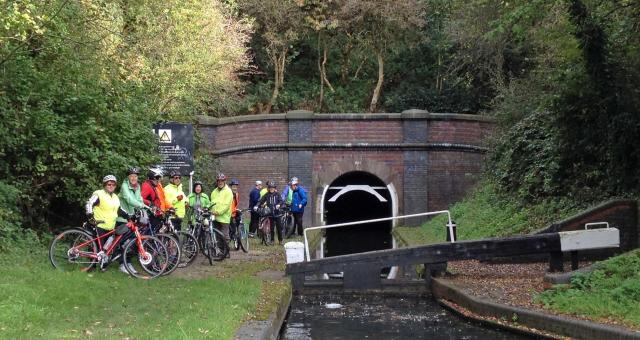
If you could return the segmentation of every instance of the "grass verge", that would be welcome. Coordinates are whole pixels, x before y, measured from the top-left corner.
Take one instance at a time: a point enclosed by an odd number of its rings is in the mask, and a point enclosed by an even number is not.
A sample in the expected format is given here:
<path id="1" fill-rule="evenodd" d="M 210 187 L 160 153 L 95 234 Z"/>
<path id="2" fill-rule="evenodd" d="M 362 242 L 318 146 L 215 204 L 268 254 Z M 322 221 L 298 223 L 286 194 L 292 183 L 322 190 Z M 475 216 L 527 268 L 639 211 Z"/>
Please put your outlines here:
<path id="1" fill-rule="evenodd" d="M 572 215 L 586 207 L 566 199 L 550 199 L 538 204 L 529 206 L 522 206 L 506 197 L 497 194 L 494 185 L 489 182 L 483 182 L 466 198 L 450 207 L 451 216 L 457 225 L 457 236 L 459 240 L 468 240 L 524 234 L 546 226 L 552 222 Z M 447 215 L 437 215 L 419 228 L 397 228 L 403 238 L 411 245 L 440 243 L 446 241 L 446 231 L 445 226 L 447 222 Z"/>
<path id="2" fill-rule="evenodd" d="M 235 261 L 226 260 L 211 267 L 199 262 L 181 270 L 204 271 L 196 275 L 189 277 L 173 274 L 167 277 L 147 281 L 131 278 L 118 271 L 115 264 L 105 273 L 60 272 L 51 267 L 44 252 L 26 256 L 3 254 L 0 258 L 0 333 L 0 338 L 65 337 L 73 338 L 90 336 L 130 338 L 203 338 L 231 339 L 240 325 L 247 319 L 266 319 L 275 308 L 283 291 L 290 288 L 287 280 L 263 280 L 256 273 L 266 270 L 283 270 L 282 247 L 260 247 L 253 244 L 252 252 L 265 254 L 247 260 Z"/>
<path id="3" fill-rule="evenodd" d="M 640 328 L 640 249 L 635 251 L 615 257 L 605 261 L 598 263 L 598 268 L 590 273 L 580 274 L 573 278 L 570 285 L 558 285 L 551 289 L 543 292 L 536 297 L 537 301 L 543 303 L 546 308 L 570 314 L 606 319 L 607 323 L 619 324 Z"/>

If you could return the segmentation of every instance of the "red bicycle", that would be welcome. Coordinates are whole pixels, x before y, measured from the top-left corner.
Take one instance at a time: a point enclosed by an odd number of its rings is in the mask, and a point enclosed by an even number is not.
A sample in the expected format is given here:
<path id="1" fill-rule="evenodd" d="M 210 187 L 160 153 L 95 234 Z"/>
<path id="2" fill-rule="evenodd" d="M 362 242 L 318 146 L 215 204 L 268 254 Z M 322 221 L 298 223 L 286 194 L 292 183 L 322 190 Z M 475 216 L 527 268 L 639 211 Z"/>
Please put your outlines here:
<path id="1" fill-rule="evenodd" d="M 83 230 L 78 228 L 67 230 L 56 236 L 50 244 L 49 257 L 52 267 L 65 271 L 78 270 L 87 272 L 97 266 L 104 270 L 111 263 L 121 258 L 129 274 L 137 278 L 148 279 L 154 278 L 162 274 L 166 269 L 170 259 L 168 249 L 161 240 L 153 236 L 141 235 L 136 223 L 140 216 L 140 211 L 136 211 L 135 215 L 130 217 L 126 225 L 122 225 L 98 237 L 94 227 L 85 222 Z M 123 241 L 122 250 L 119 254 L 117 250 Z M 112 242 L 106 241 L 113 236 Z M 130 237 L 133 233 L 134 237 Z"/>

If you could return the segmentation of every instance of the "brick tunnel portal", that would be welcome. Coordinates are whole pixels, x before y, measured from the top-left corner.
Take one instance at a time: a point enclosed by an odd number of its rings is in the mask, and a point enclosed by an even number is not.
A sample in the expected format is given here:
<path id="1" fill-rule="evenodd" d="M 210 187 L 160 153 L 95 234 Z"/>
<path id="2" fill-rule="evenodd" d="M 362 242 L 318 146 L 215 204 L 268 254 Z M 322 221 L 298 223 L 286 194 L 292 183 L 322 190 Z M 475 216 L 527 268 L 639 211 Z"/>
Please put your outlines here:
<path id="1" fill-rule="evenodd" d="M 395 198 L 392 191 L 381 179 L 367 172 L 361 171 L 352 171 L 341 175 L 337 178 L 327 187 L 324 197 L 324 208 L 326 224 L 332 224 L 387 217 L 391 217 L 393 213 L 393 205 Z M 392 221 L 384 221 L 351 226 L 335 228 L 326 230 L 326 241 L 325 256 L 335 256 L 370 251 L 392 248 L 393 242 L 391 233 L 392 227 Z"/>

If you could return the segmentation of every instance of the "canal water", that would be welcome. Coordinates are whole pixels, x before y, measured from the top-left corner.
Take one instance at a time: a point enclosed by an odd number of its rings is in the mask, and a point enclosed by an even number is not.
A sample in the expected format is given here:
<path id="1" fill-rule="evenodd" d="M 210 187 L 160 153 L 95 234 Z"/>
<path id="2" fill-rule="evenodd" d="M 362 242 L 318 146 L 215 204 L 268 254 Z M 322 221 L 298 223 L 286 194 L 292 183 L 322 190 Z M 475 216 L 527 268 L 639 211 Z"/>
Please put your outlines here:
<path id="1" fill-rule="evenodd" d="M 295 340 L 352 339 L 486 339 L 492 340 L 511 339 L 530 339 L 522 335 L 485 328 L 464 320 L 450 313 L 429 297 L 353 296 L 337 295 L 335 296 L 294 296 L 286 326 L 281 335 L 281 339 Z"/>

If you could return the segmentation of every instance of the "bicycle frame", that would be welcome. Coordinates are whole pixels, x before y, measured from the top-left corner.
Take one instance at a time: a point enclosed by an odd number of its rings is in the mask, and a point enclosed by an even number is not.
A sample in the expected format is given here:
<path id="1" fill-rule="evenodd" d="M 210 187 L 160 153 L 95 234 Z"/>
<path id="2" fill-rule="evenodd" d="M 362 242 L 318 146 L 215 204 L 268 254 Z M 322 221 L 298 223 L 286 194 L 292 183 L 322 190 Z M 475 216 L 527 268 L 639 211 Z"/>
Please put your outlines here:
<path id="1" fill-rule="evenodd" d="M 80 244 L 73 247 L 69 251 L 73 250 L 78 252 L 78 254 L 95 260 L 100 259 L 98 254 L 100 251 L 104 251 L 106 255 L 110 256 L 119 244 L 124 235 L 116 235 L 114 240 L 108 249 L 104 250 L 101 240 L 105 238 L 115 234 L 115 229 L 114 229 L 102 235 Z M 145 258 L 149 256 L 144 250 L 141 239 L 141 235 L 137 227 L 133 221 L 127 221 L 127 227 L 135 233 L 136 239 L 136 243 L 138 247 L 140 254 Z M 83 251 L 79 251 L 75 249 L 81 248 L 97 240 L 98 246 L 98 252 L 94 252 L 90 253 Z"/>

